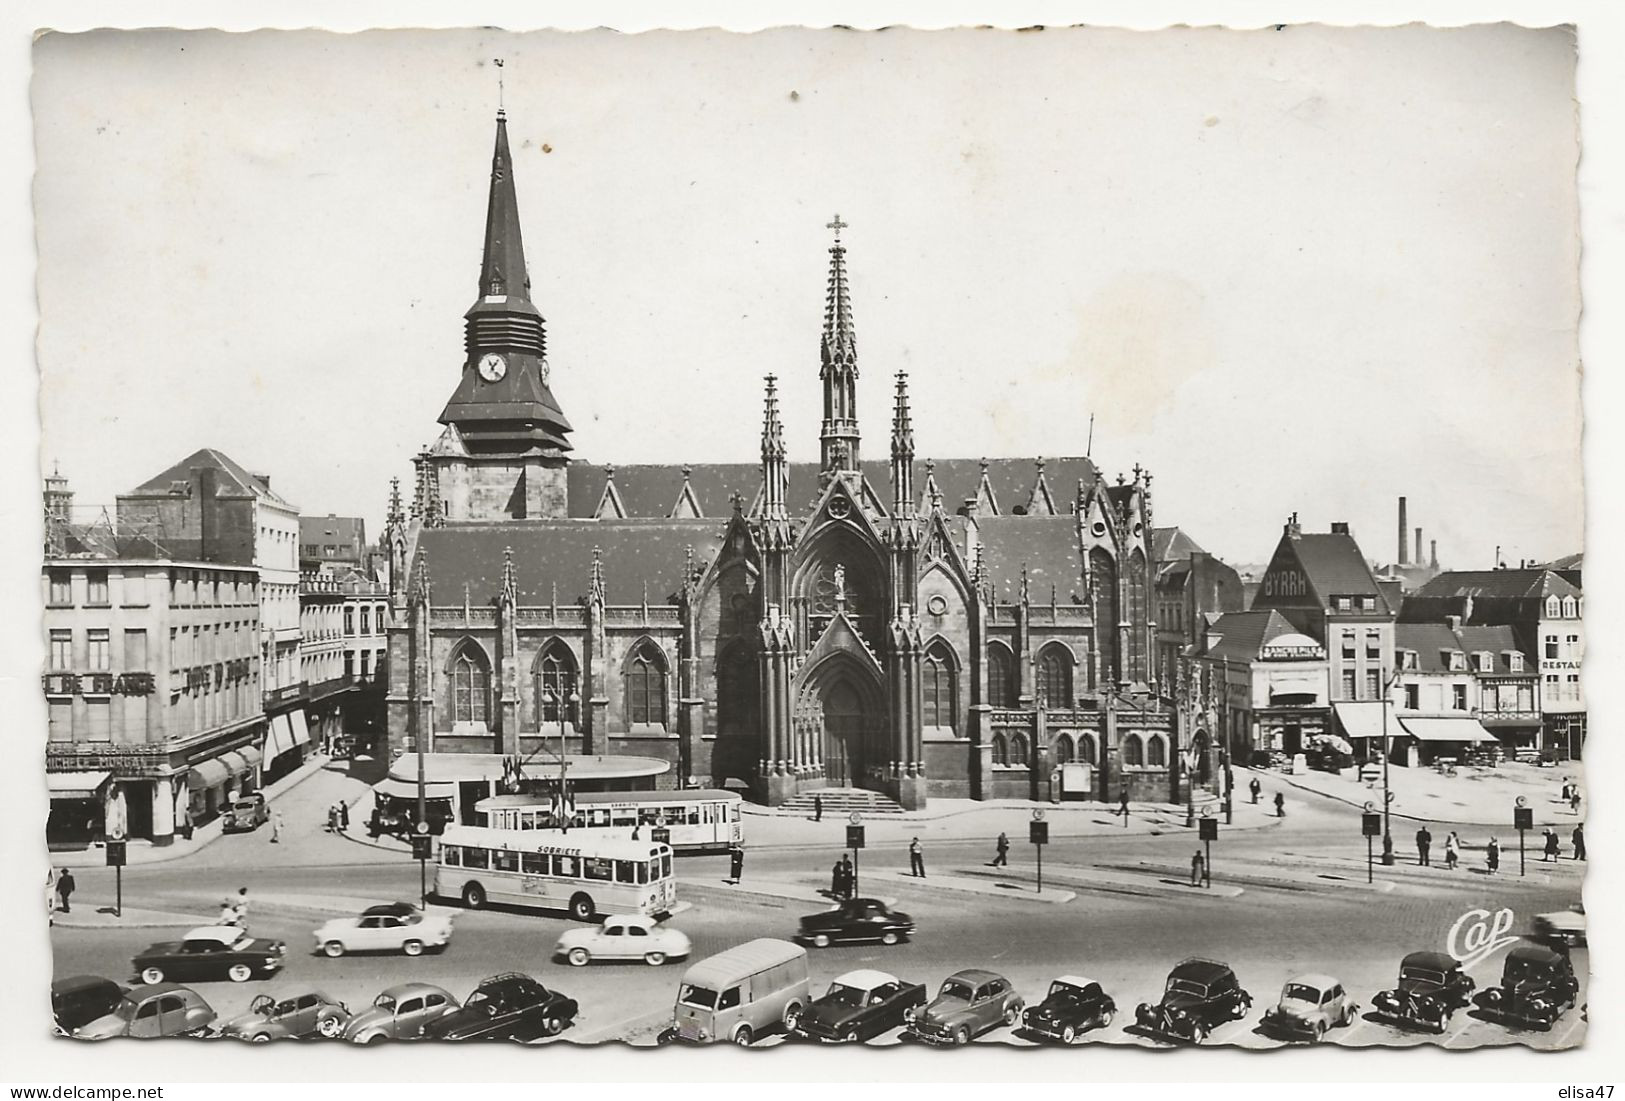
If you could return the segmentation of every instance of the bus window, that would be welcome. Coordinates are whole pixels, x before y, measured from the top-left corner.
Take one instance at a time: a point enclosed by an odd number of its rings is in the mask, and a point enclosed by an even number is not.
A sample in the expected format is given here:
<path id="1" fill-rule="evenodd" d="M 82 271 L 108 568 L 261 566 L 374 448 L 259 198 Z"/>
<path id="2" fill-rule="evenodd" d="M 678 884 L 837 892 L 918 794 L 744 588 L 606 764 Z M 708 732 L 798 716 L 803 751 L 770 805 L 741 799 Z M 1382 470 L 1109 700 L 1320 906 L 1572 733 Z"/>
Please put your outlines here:
<path id="1" fill-rule="evenodd" d="M 660 861 L 656 858 L 645 863 L 640 861 L 639 870 L 639 884 L 657 881 L 660 877 Z"/>
<path id="2" fill-rule="evenodd" d="M 649 826 L 655 826 L 661 817 L 661 810 L 657 807 L 644 807 L 639 809 L 638 814 L 638 820 L 640 825 Z"/>
<path id="3" fill-rule="evenodd" d="M 583 877 L 588 880 L 609 882 L 613 880 L 612 868 L 614 862 L 606 858 L 592 857 L 583 857 L 582 862 Z"/>
<path id="4" fill-rule="evenodd" d="M 709 825 L 714 824 L 716 820 L 716 807 L 712 804 L 702 804 L 704 824 Z"/>
<path id="5" fill-rule="evenodd" d="M 740 803 L 736 802 L 731 805 L 731 820 L 736 823 L 740 821 L 741 815 L 741 807 Z"/>
<path id="6" fill-rule="evenodd" d="M 510 850 L 494 850 L 492 854 L 492 870 L 513 872 L 518 870 L 518 854 Z"/>
<path id="7" fill-rule="evenodd" d="M 691 804 L 685 808 L 686 819 L 686 823 L 691 826 L 698 826 L 701 822 L 700 806 Z"/>
<path id="8" fill-rule="evenodd" d="M 633 861 L 625 860 L 618 860 L 614 861 L 615 869 L 615 882 L 623 884 L 635 884 L 637 880 Z"/>
<path id="9" fill-rule="evenodd" d="M 611 814 L 607 808 L 595 808 L 587 811 L 586 822 L 589 828 L 608 828 L 611 824 Z"/>
<path id="10" fill-rule="evenodd" d="M 662 877 L 670 877 L 672 873 L 672 858 L 670 852 L 661 855 L 661 873 Z"/>
<path id="11" fill-rule="evenodd" d="M 548 875 L 548 860 L 546 855 L 537 853 L 524 853 L 521 857 L 521 869 L 525 874 L 538 875 Z"/>
<path id="12" fill-rule="evenodd" d="M 459 866 L 461 863 L 460 847 L 456 845 L 442 845 L 441 852 L 441 859 L 442 863 L 448 866 Z"/>
<path id="13" fill-rule="evenodd" d="M 573 879 L 579 877 L 578 858 L 571 856 L 555 855 L 553 859 L 553 873 L 556 877 Z"/>
<path id="14" fill-rule="evenodd" d="M 489 867 L 489 851 L 473 846 L 463 846 L 463 867 L 485 869 Z"/>
<path id="15" fill-rule="evenodd" d="M 637 824 L 637 814 L 633 808 L 615 809 L 612 815 L 612 822 L 615 827 L 630 827 Z"/>

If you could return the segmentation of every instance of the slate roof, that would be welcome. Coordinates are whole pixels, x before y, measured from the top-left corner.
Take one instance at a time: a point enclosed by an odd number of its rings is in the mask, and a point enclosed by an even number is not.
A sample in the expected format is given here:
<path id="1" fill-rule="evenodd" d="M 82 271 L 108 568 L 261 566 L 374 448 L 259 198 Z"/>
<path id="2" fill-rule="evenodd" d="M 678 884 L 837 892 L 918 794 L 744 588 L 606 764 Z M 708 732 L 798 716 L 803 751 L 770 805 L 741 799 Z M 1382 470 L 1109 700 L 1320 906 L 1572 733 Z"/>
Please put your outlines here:
<path id="1" fill-rule="evenodd" d="M 1074 604 L 1073 594 L 1082 595 L 1082 559 L 1079 548 L 1076 518 L 1070 515 L 1058 516 L 1005 516 L 980 518 L 977 522 L 984 574 L 999 601 L 1018 600 L 1023 565 L 1027 567 L 1030 599 L 1035 603 L 1048 603 L 1053 585 L 1058 603 Z"/>
<path id="2" fill-rule="evenodd" d="M 1364 558 L 1353 536 L 1342 532 L 1329 533 L 1303 533 L 1292 540 L 1300 563 L 1319 596 L 1325 601 L 1339 595 L 1376 595 L 1386 611 L 1387 600 Z"/>
<path id="3" fill-rule="evenodd" d="M 1152 529 L 1154 560 L 1159 563 L 1181 561 L 1188 561 L 1194 552 L 1204 552 L 1204 548 L 1199 545 L 1181 529 L 1177 527 L 1160 527 Z"/>
<path id="4" fill-rule="evenodd" d="M 559 521 L 512 521 L 427 528 L 420 533 L 412 570 L 411 589 L 419 583 L 426 553 L 435 606 L 461 604 L 466 583 L 472 605 L 485 606 L 500 592 L 505 549 L 512 548 L 519 604 L 537 606 L 551 602 L 556 580 L 560 604 L 572 603 L 589 592 L 593 548 L 600 549 L 607 598 L 611 604 L 635 604 L 642 600 L 646 580 L 649 602 L 662 604 L 682 587 L 687 548 L 693 547 L 696 566 L 710 562 L 720 548 L 727 526 L 726 520 L 604 521 L 588 524 Z"/>
<path id="5" fill-rule="evenodd" d="M 1504 626 L 1464 626 L 1456 630 L 1455 634 L 1463 649 L 1470 655 L 1480 652 L 1488 652 L 1494 655 L 1493 673 L 1500 675 L 1526 675 L 1532 677 L 1536 675 L 1537 663 L 1525 654 L 1522 670 L 1512 671 L 1507 655 L 1509 651 L 1521 651 L 1514 628 Z"/>
<path id="6" fill-rule="evenodd" d="M 1423 598 L 1464 596 L 1519 599 L 1543 599 L 1549 596 L 1580 596 L 1582 591 L 1558 574 L 1545 568 L 1522 568 L 1478 571 L 1450 571 L 1439 575 L 1422 586 L 1414 595 Z"/>
<path id="7" fill-rule="evenodd" d="M 1412 650 L 1417 652 L 1417 667 L 1415 672 L 1441 674 L 1451 672 L 1444 656 L 1445 651 L 1465 651 L 1460 641 L 1447 625 L 1440 623 L 1402 623 L 1395 626 L 1395 648 L 1402 650 Z M 1457 673 L 1471 672 L 1470 668 Z"/>
<path id="8" fill-rule="evenodd" d="M 1203 652 L 1205 656 L 1248 662 L 1257 660 L 1264 646 L 1272 640 L 1283 635 L 1297 633 L 1295 627 L 1274 609 L 1225 613 L 1206 629 L 1206 634 L 1222 636 Z"/>
<path id="9" fill-rule="evenodd" d="M 211 466 L 225 476 L 217 485 L 221 495 L 230 495 L 232 489 L 245 496 L 256 496 L 270 503 L 292 508 L 289 502 L 259 482 L 247 469 L 221 452 L 211 448 L 203 448 L 138 486 L 124 496 L 145 496 L 169 493 L 175 482 L 192 481 L 192 470 Z"/>
<path id="10" fill-rule="evenodd" d="M 360 517 L 337 516 L 330 515 L 325 517 L 304 515 L 300 517 L 300 542 L 321 544 L 336 543 L 341 545 L 342 549 L 348 549 L 357 544 L 364 542 L 364 522 Z"/>

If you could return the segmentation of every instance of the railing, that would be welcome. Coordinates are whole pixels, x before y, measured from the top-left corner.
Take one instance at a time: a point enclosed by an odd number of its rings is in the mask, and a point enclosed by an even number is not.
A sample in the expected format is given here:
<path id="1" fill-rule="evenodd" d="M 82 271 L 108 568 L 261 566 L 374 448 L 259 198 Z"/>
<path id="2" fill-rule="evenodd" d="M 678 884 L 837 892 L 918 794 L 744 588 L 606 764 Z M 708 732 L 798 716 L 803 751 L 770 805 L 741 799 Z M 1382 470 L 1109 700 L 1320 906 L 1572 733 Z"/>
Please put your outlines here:
<path id="1" fill-rule="evenodd" d="M 522 607 L 517 610 L 517 626 L 522 627 L 555 627 L 559 626 L 576 627 L 584 626 L 586 619 L 586 610 L 578 606 L 561 606 L 556 609 L 549 607 Z"/>

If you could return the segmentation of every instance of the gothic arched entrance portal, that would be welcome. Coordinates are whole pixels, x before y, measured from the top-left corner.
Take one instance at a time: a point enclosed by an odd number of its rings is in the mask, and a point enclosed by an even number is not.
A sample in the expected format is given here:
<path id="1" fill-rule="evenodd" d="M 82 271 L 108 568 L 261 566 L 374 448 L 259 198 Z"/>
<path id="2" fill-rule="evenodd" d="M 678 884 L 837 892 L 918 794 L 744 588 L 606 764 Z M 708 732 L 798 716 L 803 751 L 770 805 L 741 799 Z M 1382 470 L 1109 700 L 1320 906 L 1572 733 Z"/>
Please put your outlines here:
<path id="1" fill-rule="evenodd" d="M 865 723 L 861 697 L 848 678 L 841 676 L 832 681 L 824 691 L 822 699 L 823 731 L 823 753 L 827 783 L 839 787 L 859 786 L 865 767 Z"/>

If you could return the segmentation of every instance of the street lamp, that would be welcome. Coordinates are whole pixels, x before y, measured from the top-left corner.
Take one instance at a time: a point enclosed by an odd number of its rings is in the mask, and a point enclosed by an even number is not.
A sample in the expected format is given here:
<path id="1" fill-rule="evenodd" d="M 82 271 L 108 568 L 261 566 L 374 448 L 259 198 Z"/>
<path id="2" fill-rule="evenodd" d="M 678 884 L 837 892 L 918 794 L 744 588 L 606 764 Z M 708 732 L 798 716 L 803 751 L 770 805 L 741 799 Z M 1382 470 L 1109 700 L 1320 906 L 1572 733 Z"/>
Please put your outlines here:
<path id="1" fill-rule="evenodd" d="M 1181 756 L 1185 766 L 1187 789 L 1187 812 L 1185 824 L 1186 828 L 1192 828 L 1195 823 L 1194 794 L 1196 765 L 1198 760 L 1199 752 L 1193 744 L 1182 751 Z"/>
<path id="2" fill-rule="evenodd" d="M 544 687 L 543 700 L 556 708 L 559 727 L 559 771 L 557 804 L 561 833 L 567 833 L 570 815 L 567 805 L 567 772 L 568 764 L 566 755 L 567 741 L 567 717 L 568 707 L 572 707 L 580 701 L 579 693 L 572 689 L 568 697 L 559 691 Z"/>
<path id="3" fill-rule="evenodd" d="M 1388 730 L 1388 717 L 1392 691 L 1404 670 L 1396 668 L 1393 674 L 1386 682 L 1381 701 L 1382 715 L 1383 769 L 1384 803 L 1383 810 L 1383 838 L 1381 862 L 1384 866 L 1392 866 L 1396 862 L 1391 831 L 1391 805 L 1393 797 L 1390 786 L 1390 765 L 1391 749 Z"/>

